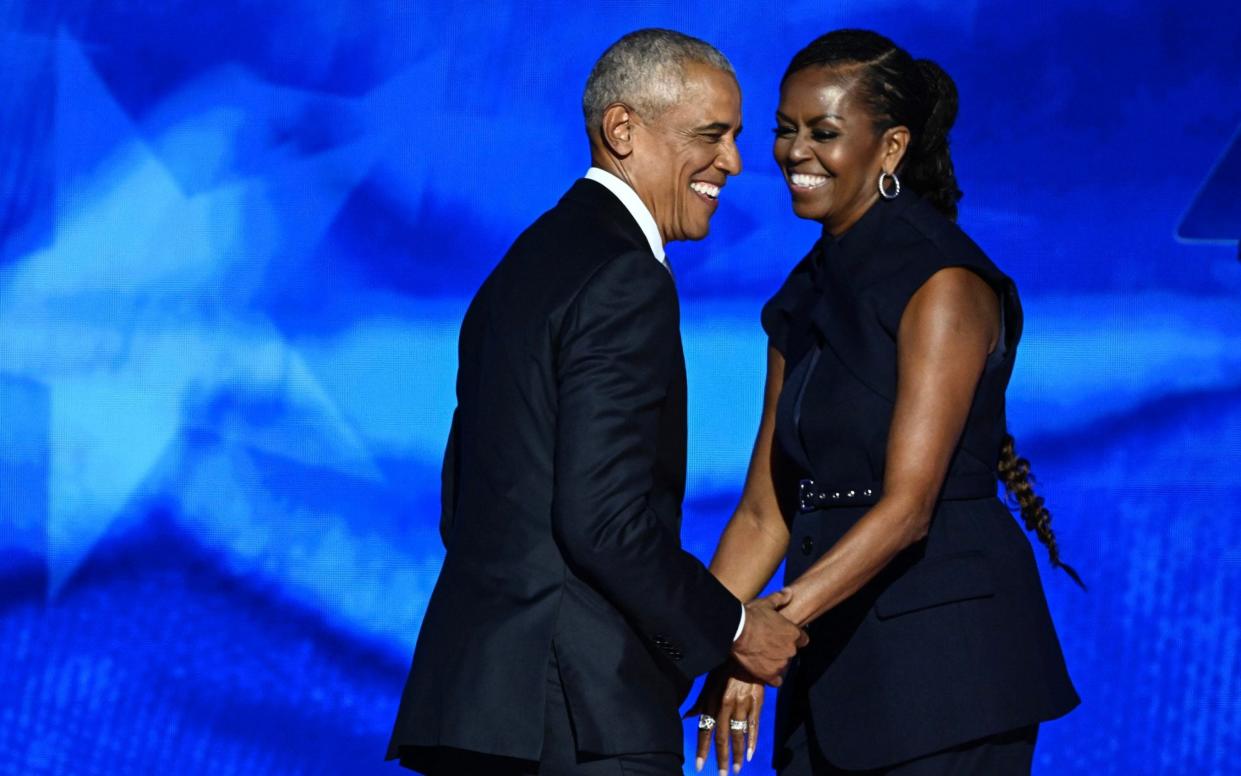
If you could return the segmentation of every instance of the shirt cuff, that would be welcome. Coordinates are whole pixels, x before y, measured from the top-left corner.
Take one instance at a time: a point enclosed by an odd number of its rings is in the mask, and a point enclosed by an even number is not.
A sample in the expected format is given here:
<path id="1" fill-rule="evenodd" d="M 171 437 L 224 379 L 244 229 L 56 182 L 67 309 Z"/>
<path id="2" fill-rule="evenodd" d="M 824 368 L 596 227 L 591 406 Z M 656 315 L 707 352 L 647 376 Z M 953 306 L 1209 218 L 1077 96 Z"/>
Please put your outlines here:
<path id="1" fill-rule="evenodd" d="M 744 629 L 746 618 L 745 604 L 742 604 L 741 616 L 733 641 L 735 642 L 738 640 Z"/>

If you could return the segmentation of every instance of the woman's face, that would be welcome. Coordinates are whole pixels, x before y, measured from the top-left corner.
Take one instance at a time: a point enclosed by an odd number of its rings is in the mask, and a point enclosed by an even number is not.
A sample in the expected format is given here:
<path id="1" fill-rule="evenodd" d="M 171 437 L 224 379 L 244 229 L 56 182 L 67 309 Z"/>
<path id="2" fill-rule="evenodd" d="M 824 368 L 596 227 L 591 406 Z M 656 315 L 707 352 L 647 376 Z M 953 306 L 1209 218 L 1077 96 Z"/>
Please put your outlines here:
<path id="1" fill-rule="evenodd" d="M 871 117 L 862 103 L 853 97 L 855 78 L 850 73 L 823 67 L 810 67 L 791 74 L 782 87 L 773 152 L 791 193 L 794 213 L 800 217 L 821 222 L 832 235 L 839 235 L 853 225 L 879 197 L 878 178 L 881 170 L 894 171 L 904 150 L 909 130 L 897 126 L 877 135 Z"/>

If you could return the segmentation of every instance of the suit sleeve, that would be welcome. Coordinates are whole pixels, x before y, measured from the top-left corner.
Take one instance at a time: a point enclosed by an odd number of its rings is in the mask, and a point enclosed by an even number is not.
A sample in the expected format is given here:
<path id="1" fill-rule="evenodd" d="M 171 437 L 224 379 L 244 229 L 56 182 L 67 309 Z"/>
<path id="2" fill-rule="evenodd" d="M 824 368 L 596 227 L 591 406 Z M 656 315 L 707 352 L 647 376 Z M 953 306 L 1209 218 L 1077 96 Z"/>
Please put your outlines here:
<path id="1" fill-rule="evenodd" d="M 679 537 L 662 524 L 650 507 L 659 418 L 680 352 L 677 303 L 670 277 L 647 253 L 621 255 L 595 274 L 569 309 L 561 335 L 558 370 L 558 421 L 555 456 L 555 484 L 552 518 L 557 541 L 574 571 L 591 583 L 691 677 L 726 660 L 741 613 L 741 605 L 695 557 L 681 548 Z"/>
<path id="2" fill-rule="evenodd" d="M 457 436 L 458 432 L 457 414 L 455 410 L 453 417 L 446 446 L 441 475 L 441 515 L 439 528 L 442 542 L 447 550 L 455 515 L 457 496 L 456 492 L 458 463 L 457 458 Z"/>
<path id="3" fill-rule="evenodd" d="M 790 354 L 790 335 L 793 321 L 806 295 L 813 291 L 813 284 L 810 274 L 810 263 L 808 258 L 802 260 L 790 273 L 781 287 L 764 305 L 761 311 L 761 324 L 769 339 L 769 344 L 787 358 Z"/>

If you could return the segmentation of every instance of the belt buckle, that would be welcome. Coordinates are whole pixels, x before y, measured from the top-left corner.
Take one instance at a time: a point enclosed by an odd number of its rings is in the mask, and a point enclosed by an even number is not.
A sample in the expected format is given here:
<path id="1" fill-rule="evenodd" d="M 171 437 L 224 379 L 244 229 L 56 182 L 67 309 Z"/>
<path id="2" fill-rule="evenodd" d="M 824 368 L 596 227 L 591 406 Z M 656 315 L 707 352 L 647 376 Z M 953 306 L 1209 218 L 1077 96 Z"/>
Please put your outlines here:
<path id="1" fill-rule="evenodd" d="M 799 511 L 803 513 L 813 511 L 817 506 L 814 502 L 816 494 L 815 491 L 815 481 L 812 479 L 805 478 L 800 480 L 799 485 Z"/>

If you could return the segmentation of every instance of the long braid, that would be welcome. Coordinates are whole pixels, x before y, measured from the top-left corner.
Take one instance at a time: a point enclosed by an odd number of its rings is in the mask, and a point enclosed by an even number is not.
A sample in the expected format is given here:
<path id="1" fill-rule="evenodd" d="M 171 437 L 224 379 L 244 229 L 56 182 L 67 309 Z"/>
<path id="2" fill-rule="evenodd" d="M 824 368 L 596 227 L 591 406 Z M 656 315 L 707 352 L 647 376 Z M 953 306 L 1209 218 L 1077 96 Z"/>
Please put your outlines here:
<path id="1" fill-rule="evenodd" d="M 1061 560 L 1056 537 L 1051 525 L 1051 514 L 1045 506 L 1043 498 L 1035 493 L 1031 480 L 1029 461 L 1016 454 L 1014 437 L 1006 432 L 1003 438 L 997 472 L 1011 498 L 1016 501 L 1027 530 L 1036 533 L 1040 542 L 1046 546 L 1052 567 L 1063 569 L 1084 591 L 1086 587 L 1076 570 Z"/>

